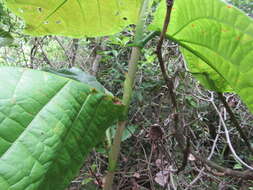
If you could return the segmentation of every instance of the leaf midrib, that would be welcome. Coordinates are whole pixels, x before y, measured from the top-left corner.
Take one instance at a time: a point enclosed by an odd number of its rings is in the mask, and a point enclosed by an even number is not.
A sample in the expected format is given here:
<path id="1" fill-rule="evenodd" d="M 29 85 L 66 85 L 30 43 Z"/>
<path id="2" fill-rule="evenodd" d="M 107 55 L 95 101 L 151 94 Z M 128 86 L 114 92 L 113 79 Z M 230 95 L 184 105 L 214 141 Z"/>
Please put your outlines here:
<path id="1" fill-rule="evenodd" d="M 176 39 L 171 36 L 166 36 L 173 41 L 177 42 L 179 45 L 191 52 L 191 53 L 199 58 L 214 70 L 223 80 L 227 82 L 227 84 L 229 84 L 231 88 L 235 91 L 235 90 L 230 84 L 224 76 L 209 62 L 207 58 L 204 57 L 204 56 L 197 52 L 189 46 L 187 44 L 183 43 L 180 42 L 183 42 Z M 192 42 L 188 42 L 186 43 L 190 43 Z M 226 60 L 225 57 L 224 59 Z M 210 50 L 212 50 L 211 48 Z"/>
<path id="2" fill-rule="evenodd" d="M 223 24 L 232 28 L 239 31 L 244 34 L 248 34 L 249 36 L 253 37 L 253 31 L 251 32 L 246 32 L 241 28 L 237 26 L 233 25 L 230 24 L 232 23 L 226 22 L 223 20 L 216 19 L 213 17 L 203 16 L 201 17 L 200 17 L 193 19 L 188 22 L 174 33 L 172 34 L 168 34 L 174 37 L 187 27 L 187 26 L 196 21 L 199 20 L 205 19 L 214 21 L 218 23 L 219 24 Z M 248 27 L 252 24 L 250 23 L 248 23 L 250 24 L 246 27 Z M 237 17 L 238 19 L 238 16 Z"/>
<path id="3" fill-rule="evenodd" d="M 41 27 L 42 23 L 43 25 L 45 21 L 46 21 L 56 12 L 66 3 L 67 3 L 68 0 L 65 0 L 59 4 L 53 11 L 44 18 L 41 22 L 34 30 L 36 30 Z"/>

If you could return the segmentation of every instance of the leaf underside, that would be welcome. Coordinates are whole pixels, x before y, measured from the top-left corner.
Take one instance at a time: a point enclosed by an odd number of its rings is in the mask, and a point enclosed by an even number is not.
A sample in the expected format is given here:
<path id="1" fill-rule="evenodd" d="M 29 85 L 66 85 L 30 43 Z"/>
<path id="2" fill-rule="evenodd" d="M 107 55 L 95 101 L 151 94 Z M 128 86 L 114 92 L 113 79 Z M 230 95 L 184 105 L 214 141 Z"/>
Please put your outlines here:
<path id="1" fill-rule="evenodd" d="M 52 68 L 46 68 L 42 70 L 44 71 L 58 75 L 63 77 L 72 79 L 83 83 L 91 86 L 97 90 L 98 91 L 104 93 L 111 94 L 110 92 L 103 87 L 104 86 L 100 84 L 94 76 L 89 74 L 90 73 L 85 72 L 78 68 L 74 67 L 67 69 L 61 69 L 57 70 Z"/>
<path id="2" fill-rule="evenodd" d="M 252 78 L 253 74 L 253 20 L 238 9 L 219 0 L 176 0 L 172 10 L 171 22 L 170 23 L 167 34 L 169 38 L 179 43 L 184 57 L 191 72 L 196 73 L 207 73 L 216 86 L 214 90 L 204 75 L 196 74 L 193 76 L 197 77 L 204 86 L 212 90 L 223 92 L 236 92 L 253 113 L 253 82 Z M 161 31 L 166 10 L 164 1 L 159 7 L 154 20 L 150 27 L 151 30 Z"/>
<path id="3" fill-rule="evenodd" d="M 90 37 L 110 35 L 122 31 L 124 27 L 125 27 L 136 22 L 141 1 L 142 0 L 69 0 L 29 0 L 31 1 L 23 0 L 5 0 L 7 7 L 11 9 L 11 10 L 26 21 L 26 33 L 34 36 L 51 35 L 58 35 L 74 37 L 78 38 L 83 37 Z"/>
<path id="4" fill-rule="evenodd" d="M 84 161 L 86 155 L 102 138 L 107 127 L 113 123 L 119 116 L 124 107 L 118 101 L 116 104 L 114 98 L 96 91 L 89 86 L 71 79 L 62 77 L 49 73 L 20 68 L 4 67 L 0 67 L 0 164 L 0 190 L 57 190 L 64 189 L 79 170 Z"/>

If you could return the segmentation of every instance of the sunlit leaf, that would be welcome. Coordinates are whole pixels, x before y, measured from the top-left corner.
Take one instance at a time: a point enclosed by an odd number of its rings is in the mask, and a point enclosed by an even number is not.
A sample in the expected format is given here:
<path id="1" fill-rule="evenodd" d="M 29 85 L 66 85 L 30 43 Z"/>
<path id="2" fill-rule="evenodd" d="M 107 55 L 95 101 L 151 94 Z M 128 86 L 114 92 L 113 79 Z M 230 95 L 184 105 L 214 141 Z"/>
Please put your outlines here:
<path id="1" fill-rule="evenodd" d="M 110 35 L 121 31 L 125 27 L 136 22 L 138 15 L 141 0 L 28 0 L 5 0 L 6 4 L 12 11 L 25 20 L 26 24 L 26 33 L 34 36 L 49 35 L 51 34 L 58 35 L 76 37 L 83 37 L 87 36 L 92 37 L 97 36 Z"/>
<path id="2" fill-rule="evenodd" d="M 200 80 L 203 85 L 210 89 L 222 92 L 232 91 L 238 94 L 253 113 L 253 82 L 252 78 L 253 74 L 253 20 L 242 12 L 234 7 L 219 0 L 176 0 L 172 10 L 171 22 L 167 34 L 169 38 L 179 43 L 185 59 L 191 72 Z M 154 22 L 151 24 L 150 29 L 160 31 L 162 30 L 166 9 L 164 1 L 162 1 L 155 16 Z M 207 79 L 207 74 L 215 85 L 215 89 L 211 86 Z M 200 74 L 205 73 L 206 75 Z"/>

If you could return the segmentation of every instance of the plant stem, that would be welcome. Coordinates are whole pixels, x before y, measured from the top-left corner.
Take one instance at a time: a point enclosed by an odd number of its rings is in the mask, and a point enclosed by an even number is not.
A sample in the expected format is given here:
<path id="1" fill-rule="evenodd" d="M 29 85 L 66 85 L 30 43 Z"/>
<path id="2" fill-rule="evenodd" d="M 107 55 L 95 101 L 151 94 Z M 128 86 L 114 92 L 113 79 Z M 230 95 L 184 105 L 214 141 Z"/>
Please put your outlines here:
<path id="1" fill-rule="evenodd" d="M 124 86 L 123 99 L 122 101 L 126 106 L 124 114 L 124 118 L 127 118 L 128 111 L 132 96 L 135 79 L 136 78 L 137 66 L 139 60 L 141 56 L 141 48 L 138 44 L 142 42 L 144 34 L 145 23 L 146 19 L 149 0 L 143 0 L 142 5 L 140 10 L 138 22 L 136 28 L 136 32 L 135 36 L 134 43 L 137 46 L 132 48 L 131 56 L 129 62 L 128 69 L 128 73 L 126 74 L 126 78 L 124 82 Z M 120 151 L 121 140 L 126 123 L 126 119 L 125 121 L 119 121 L 114 140 L 111 150 L 109 154 L 109 165 L 108 172 L 105 179 L 105 183 L 104 190 L 112 190 L 113 181 Z"/>
<path id="2" fill-rule="evenodd" d="M 142 40 L 142 46 L 143 48 L 146 44 L 148 42 L 156 36 L 159 36 L 159 32 L 155 31 L 150 33 Z"/>
<path id="3" fill-rule="evenodd" d="M 183 149 L 183 146 L 181 142 L 181 137 L 178 132 L 178 125 L 179 121 L 178 112 L 178 107 L 176 97 L 174 90 L 174 83 L 172 79 L 168 76 L 164 62 L 162 54 L 162 46 L 165 38 L 169 23 L 170 23 L 171 12 L 174 1 L 172 0 L 166 0 L 166 13 L 163 28 L 160 34 L 160 38 L 158 42 L 156 52 L 163 78 L 168 88 L 169 93 L 172 103 L 173 108 L 174 120 L 175 125 L 174 127 L 176 135 L 175 133 L 175 135 L 178 142 L 181 148 Z"/>
<path id="4" fill-rule="evenodd" d="M 180 127 L 179 129 L 179 112 L 177 102 L 176 95 L 174 91 L 174 81 L 169 76 L 166 70 L 162 54 L 162 47 L 170 21 L 171 17 L 171 13 L 174 2 L 174 0 L 166 0 L 166 13 L 163 28 L 160 34 L 160 38 L 158 42 L 156 52 L 162 74 L 167 87 L 169 92 L 170 97 L 172 102 L 174 125 L 174 132 L 175 138 L 178 143 L 179 146 L 183 153 L 183 159 L 182 166 L 178 169 L 177 173 L 181 172 L 186 167 L 190 150 L 190 143 L 189 138 L 186 138 L 186 142 L 185 143 L 183 131 Z"/>
<path id="5" fill-rule="evenodd" d="M 239 133 L 241 137 L 244 141 L 248 148 L 251 152 L 252 153 L 253 153 L 253 149 L 245 133 L 238 122 L 233 112 L 229 106 L 227 102 L 222 93 L 219 92 L 217 93 L 218 97 L 223 104 L 225 108 L 229 114 L 231 120 Z"/>

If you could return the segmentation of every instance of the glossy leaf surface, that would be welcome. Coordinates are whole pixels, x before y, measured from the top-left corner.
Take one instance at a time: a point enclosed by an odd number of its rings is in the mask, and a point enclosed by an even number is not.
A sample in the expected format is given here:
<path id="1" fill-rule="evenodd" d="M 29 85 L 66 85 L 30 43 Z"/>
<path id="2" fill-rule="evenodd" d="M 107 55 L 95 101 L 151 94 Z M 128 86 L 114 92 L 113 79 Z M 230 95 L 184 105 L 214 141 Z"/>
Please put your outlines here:
<path id="1" fill-rule="evenodd" d="M 205 86 L 210 89 L 222 92 L 228 92 L 228 91 L 237 93 L 247 105 L 253 113 L 253 82 L 252 78 L 253 74 L 253 20 L 249 17 L 239 10 L 219 0 L 176 0 L 172 10 L 171 22 L 167 34 L 169 38 L 179 43 L 190 71 L 196 73 L 195 75 L 201 82 Z M 154 20 L 150 27 L 151 30 L 156 30 L 161 31 L 162 28 L 166 10 L 165 3 L 161 3 Z M 207 76 L 215 83 L 215 89 L 211 86 L 206 77 Z"/>
<path id="2" fill-rule="evenodd" d="M 0 190 L 63 190 L 69 183 L 72 178 L 76 175 L 84 161 L 86 155 L 101 139 L 107 127 L 113 123 L 119 116 L 122 113 L 123 107 L 114 97 L 98 92 L 89 86 L 71 79 L 58 76 L 50 73 L 20 68 L 4 67 L 0 67 L 0 145 Z"/>
<path id="3" fill-rule="evenodd" d="M 140 6 L 141 0 L 28 0 L 5 0 L 6 4 L 12 11 L 25 20 L 26 24 L 26 33 L 34 36 L 49 35 L 58 35 L 76 37 L 83 37 L 87 36 L 92 37 L 97 36 L 110 35 L 121 31 L 125 27 L 136 22 Z"/>

